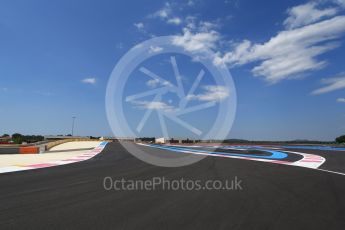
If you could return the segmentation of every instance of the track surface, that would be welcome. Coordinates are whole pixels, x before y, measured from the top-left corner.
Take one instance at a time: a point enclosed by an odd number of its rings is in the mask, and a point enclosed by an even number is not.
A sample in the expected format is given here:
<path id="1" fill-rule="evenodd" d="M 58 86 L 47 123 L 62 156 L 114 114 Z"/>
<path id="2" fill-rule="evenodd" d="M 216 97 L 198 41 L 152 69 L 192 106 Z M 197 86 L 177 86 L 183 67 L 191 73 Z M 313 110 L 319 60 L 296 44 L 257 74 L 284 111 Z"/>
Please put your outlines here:
<path id="1" fill-rule="evenodd" d="M 56 167 L 4 174 L 0 174 L 0 229 L 251 229 L 345 229 L 345 176 L 299 167 L 227 158 L 209 157 L 195 164 L 177 168 L 165 168 L 148 165 L 133 157 L 120 144 L 110 143 L 101 154 L 87 161 Z M 108 176 L 118 180 L 122 178 L 140 180 L 162 177 L 169 179 L 192 179 L 205 181 L 211 179 L 230 180 L 237 176 L 242 182 L 243 190 L 229 191 L 166 191 L 161 190 L 151 191 L 106 191 L 103 187 L 103 179 Z M 344 170 L 345 152 L 328 152 L 317 150 L 304 150 L 305 153 L 323 153 L 327 160 L 323 167 Z M 172 154 L 165 150 L 158 150 L 165 154 Z"/>

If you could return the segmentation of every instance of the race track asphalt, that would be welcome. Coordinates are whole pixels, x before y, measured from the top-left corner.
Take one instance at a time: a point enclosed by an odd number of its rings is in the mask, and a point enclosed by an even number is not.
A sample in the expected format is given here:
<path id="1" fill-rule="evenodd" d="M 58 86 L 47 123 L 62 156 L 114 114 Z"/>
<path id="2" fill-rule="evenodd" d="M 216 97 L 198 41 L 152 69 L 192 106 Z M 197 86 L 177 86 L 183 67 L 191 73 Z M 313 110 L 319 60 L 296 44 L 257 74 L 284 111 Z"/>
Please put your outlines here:
<path id="1" fill-rule="evenodd" d="M 87 161 L 62 166 L 4 174 L 0 174 L 0 229 L 151 229 L 246 229 L 250 230 L 261 229 L 314 229 L 341 230 L 345 229 L 345 176 L 306 168 L 261 162 L 217 157 L 208 157 L 192 165 L 175 168 L 168 168 L 153 166 L 143 162 L 132 156 L 119 143 L 109 143 L 102 153 Z M 149 180 L 155 177 L 163 177 L 169 180 L 219 180 L 223 181 L 238 178 L 241 182 L 242 189 L 234 190 L 221 190 L 177 191 L 158 189 L 154 191 L 117 191 L 104 189 L 103 181 L 106 176 L 115 179 Z M 337 152 L 332 154 L 328 167 L 341 168 L 342 159 L 337 163 L 335 154 L 345 154 Z M 162 154 L 175 154 L 161 149 Z"/>

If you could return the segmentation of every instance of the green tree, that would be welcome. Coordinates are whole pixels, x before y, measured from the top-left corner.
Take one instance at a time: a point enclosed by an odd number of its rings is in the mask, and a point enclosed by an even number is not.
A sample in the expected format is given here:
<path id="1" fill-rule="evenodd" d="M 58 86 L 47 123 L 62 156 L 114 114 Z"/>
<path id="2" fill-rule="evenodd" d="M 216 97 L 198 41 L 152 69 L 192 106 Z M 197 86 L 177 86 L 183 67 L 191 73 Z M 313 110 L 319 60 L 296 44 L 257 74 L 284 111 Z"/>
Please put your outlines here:
<path id="1" fill-rule="evenodd" d="M 338 143 L 345 143 L 345 135 L 343 135 L 338 137 L 334 140 Z"/>
<path id="2" fill-rule="evenodd" d="M 19 134 L 20 133 L 16 133 L 12 135 L 12 139 L 15 144 L 21 144 L 23 141 L 23 135 Z"/>

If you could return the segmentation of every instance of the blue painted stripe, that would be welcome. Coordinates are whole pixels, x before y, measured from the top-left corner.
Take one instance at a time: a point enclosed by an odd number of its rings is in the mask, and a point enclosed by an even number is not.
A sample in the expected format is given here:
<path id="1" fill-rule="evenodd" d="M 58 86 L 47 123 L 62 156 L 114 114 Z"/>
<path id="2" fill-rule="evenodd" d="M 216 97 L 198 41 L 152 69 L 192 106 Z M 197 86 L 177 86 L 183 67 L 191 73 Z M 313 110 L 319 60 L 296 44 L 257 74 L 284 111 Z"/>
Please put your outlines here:
<path id="1" fill-rule="evenodd" d="M 109 143 L 105 141 L 102 142 L 98 145 L 103 147 L 107 145 Z"/>
<path id="2" fill-rule="evenodd" d="M 222 152 L 218 152 L 202 150 L 193 149 L 185 147 L 166 146 L 150 144 L 149 146 L 156 148 L 168 150 L 177 152 L 188 151 L 197 153 L 199 152 L 201 153 L 212 154 L 210 155 L 215 154 L 227 156 L 233 156 L 246 157 L 264 159 L 273 159 L 277 160 L 279 159 L 283 159 L 287 157 L 287 154 L 279 151 L 269 150 L 263 150 L 263 151 L 271 153 L 271 155 L 267 156 L 258 155 L 252 154 L 242 154 L 234 153 Z"/>

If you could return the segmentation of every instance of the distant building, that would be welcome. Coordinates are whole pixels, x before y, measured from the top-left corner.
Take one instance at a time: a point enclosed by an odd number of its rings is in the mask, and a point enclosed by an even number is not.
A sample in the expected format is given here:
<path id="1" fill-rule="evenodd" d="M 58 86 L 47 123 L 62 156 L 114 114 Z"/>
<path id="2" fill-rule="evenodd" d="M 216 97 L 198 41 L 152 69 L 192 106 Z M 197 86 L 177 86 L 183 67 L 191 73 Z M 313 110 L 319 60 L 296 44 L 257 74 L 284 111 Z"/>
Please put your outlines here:
<path id="1" fill-rule="evenodd" d="M 0 137 L 0 144 L 7 144 L 11 142 L 11 137 L 9 136 L 2 136 L 4 137 Z"/>
<path id="2" fill-rule="evenodd" d="M 155 138 L 155 143 L 160 144 L 165 144 L 166 143 L 166 139 L 163 137 L 159 138 Z"/>

